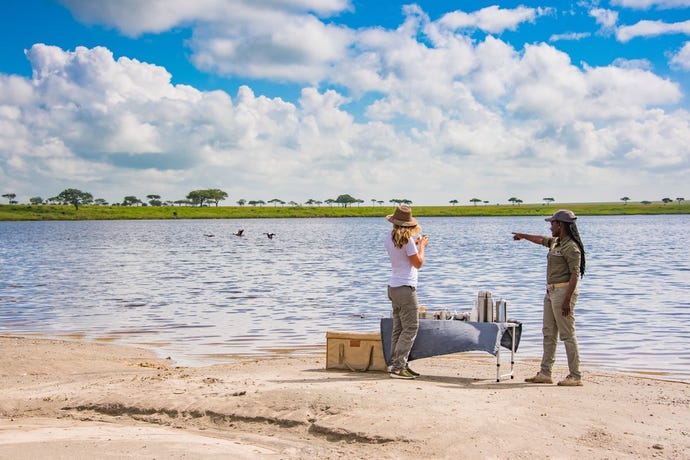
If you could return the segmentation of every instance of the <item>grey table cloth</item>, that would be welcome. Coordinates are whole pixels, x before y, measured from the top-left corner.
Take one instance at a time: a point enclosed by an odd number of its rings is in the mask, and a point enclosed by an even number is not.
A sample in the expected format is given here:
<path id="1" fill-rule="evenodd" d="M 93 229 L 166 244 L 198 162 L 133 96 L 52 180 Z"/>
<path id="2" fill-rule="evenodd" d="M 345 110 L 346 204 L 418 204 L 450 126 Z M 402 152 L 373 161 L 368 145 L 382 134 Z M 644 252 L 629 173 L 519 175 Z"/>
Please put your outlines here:
<path id="1" fill-rule="evenodd" d="M 473 322 L 454 320 L 420 320 L 419 330 L 408 359 L 410 361 L 423 358 L 467 351 L 484 351 L 496 356 L 500 345 L 509 350 L 511 349 L 513 331 L 515 332 L 515 351 L 517 351 L 522 331 L 522 324 L 517 322 L 514 328 L 505 323 Z M 392 318 L 382 318 L 380 324 L 381 337 L 384 357 L 387 365 L 390 365 L 391 351 L 391 341 L 393 322 Z"/>

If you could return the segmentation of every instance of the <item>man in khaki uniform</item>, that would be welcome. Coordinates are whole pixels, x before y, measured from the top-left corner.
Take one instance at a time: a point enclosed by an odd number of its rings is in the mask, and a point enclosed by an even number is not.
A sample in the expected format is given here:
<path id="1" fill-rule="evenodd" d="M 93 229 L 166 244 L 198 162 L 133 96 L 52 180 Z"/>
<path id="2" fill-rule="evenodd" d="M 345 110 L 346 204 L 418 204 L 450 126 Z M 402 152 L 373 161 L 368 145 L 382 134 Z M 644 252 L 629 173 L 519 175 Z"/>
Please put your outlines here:
<path id="1" fill-rule="evenodd" d="M 569 375 L 557 384 L 561 386 L 582 386 L 582 378 L 579 367 L 580 363 L 578 346 L 575 331 L 574 309 L 578 296 L 578 279 L 585 274 L 585 251 L 575 223 L 577 218 L 571 210 L 560 210 L 546 220 L 551 224 L 551 237 L 512 232 L 515 241 L 524 239 L 548 247 L 547 266 L 546 293 L 544 299 L 543 328 L 543 353 L 540 371 L 533 377 L 524 380 L 530 383 L 553 383 L 551 372 L 554 363 L 558 336 L 564 342 L 569 368 Z"/>

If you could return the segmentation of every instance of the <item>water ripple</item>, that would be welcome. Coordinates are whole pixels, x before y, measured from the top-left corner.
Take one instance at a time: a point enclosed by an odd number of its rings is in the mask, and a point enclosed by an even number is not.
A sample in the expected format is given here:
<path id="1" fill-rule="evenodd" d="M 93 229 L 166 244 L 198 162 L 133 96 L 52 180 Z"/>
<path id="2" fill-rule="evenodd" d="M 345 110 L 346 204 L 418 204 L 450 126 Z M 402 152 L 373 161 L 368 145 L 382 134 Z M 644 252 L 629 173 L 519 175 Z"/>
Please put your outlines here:
<path id="1" fill-rule="evenodd" d="M 0 222 L 4 243 L 0 248 L 0 332 L 82 336 L 151 346 L 182 364 L 205 364 L 234 355 L 275 354 L 277 349 L 301 353 L 323 352 L 326 330 L 374 331 L 391 308 L 385 294 L 389 267 L 382 240 L 391 227 L 384 219 L 352 219 L 298 219 L 50 222 Z M 588 274 L 581 282 L 576 325 L 584 365 L 635 373 L 659 373 L 669 378 L 690 380 L 690 352 L 686 348 L 690 319 L 690 302 L 687 297 L 690 243 L 682 236 L 690 223 L 690 216 L 581 217 L 578 225 L 588 251 Z M 509 317 L 524 322 L 519 358 L 538 361 L 541 353 L 541 321 L 546 249 L 530 243 L 511 241 L 511 231 L 544 234 L 549 230 L 542 218 L 424 218 L 422 224 L 431 241 L 420 277 L 419 298 L 428 309 L 469 310 L 478 290 L 488 290 L 508 300 Z M 231 234 L 244 227 L 246 236 L 238 238 Z M 272 241 L 262 234 L 269 231 L 277 233 Z M 565 364 L 561 345 L 558 364 Z"/>

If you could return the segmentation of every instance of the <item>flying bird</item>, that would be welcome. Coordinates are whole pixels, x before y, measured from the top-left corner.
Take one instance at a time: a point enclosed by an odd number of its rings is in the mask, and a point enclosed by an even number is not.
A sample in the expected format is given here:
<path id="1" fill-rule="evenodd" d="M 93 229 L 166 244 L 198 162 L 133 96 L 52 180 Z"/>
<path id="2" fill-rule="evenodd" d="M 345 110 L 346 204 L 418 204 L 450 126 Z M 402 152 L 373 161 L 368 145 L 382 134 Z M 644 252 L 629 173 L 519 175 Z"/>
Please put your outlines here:
<path id="1" fill-rule="evenodd" d="M 244 229 L 239 229 L 238 231 L 233 234 L 236 236 L 243 236 Z"/>
<path id="2" fill-rule="evenodd" d="M 274 239 L 272 238 L 276 235 L 273 233 L 268 233 L 264 232 L 263 234 L 265 234 L 268 238 L 269 239 Z"/>

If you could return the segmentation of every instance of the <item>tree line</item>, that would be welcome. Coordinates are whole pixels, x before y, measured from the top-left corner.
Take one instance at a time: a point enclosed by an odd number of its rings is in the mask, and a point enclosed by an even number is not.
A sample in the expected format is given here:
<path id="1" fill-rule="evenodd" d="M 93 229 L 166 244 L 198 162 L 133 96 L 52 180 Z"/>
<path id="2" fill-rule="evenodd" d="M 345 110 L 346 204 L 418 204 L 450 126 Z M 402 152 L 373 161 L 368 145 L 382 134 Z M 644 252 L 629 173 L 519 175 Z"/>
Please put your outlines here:
<path id="1" fill-rule="evenodd" d="M 160 195 L 154 194 L 146 195 L 146 202 L 132 195 L 125 196 L 121 203 L 114 203 L 113 206 L 197 206 L 201 207 L 213 204 L 217 207 L 220 202 L 227 199 L 228 195 L 225 191 L 218 189 L 203 189 L 190 191 L 184 200 L 162 201 Z M 95 199 L 91 193 L 72 188 L 64 190 L 54 197 L 45 200 L 40 197 L 31 197 L 29 203 L 33 205 L 51 204 L 73 205 L 77 209 L 83 205 L 110 205 L 107 201 L 101 198 Z M 359 205 L 365 201 L 354 197 L 348 194 L 343 194 L 334 199 L 319 200 L 309 199 L 304 204 L 310 206 L 320 206 L 324 204 L 331 206 L 336 205 L 347 207 L 355 204 Z M 236 202 L 238 206 L 262 206 L 269 204 L 284 206 L 286 204 L 295 207 L 303 205 L 294 201 L 286 202 L 277 198 L 266 201 L 241 199 Z M 412 204 L 412 200 L 395 198 L 387 201 L 393 205 Z M 9 204 L 18 204 L 15 193 L 6 193 L 1 196 L 9 200 Z M 679 197 L 672 199 L 664 196 L 660 201 L 666 204 L 676 201 L 680 204 L 686 199 Z M 516 197 L 510 197 L 507 201 L 514 205 L 520 205 L 524 201 Z M 489 201 L 473 198 L 468 201 L 475 206 L 479 203 L 489 204 Z M 385 203 L 383 200 L 371 199 L 372 206 L 381 206 Z M 554 197 L 546 197 L 541 200 L 548 204 L 555 202 Z M 459 202 L 456 198 L 448 202 L 455 207 Z M 626 196 L 619 199 L 626 204 L 631 199 Z M 640 204 L 651 204 L 651 201 L 643 200 Z"/>
<path id="2" fill-rule="evenodd" d="M 201 207 L 212 205 L 219 206 L 220 202 L 228 199 L 228 193 L 219 189 L 203 189 L 190 191 L 183 200 L 169 201 L 162 201 L 160 195 L 154 194 L 146 195 L 146 202 L 133 195 L 124 196 L 122 202 L 111 204 L 115 206 L 197 206 Z M 33 205 L 49 204 L 72 205 L 78 210 L 80 206 L 89 205 L 97 205 L 108 206 L 108 202 L 102 198 L 94 199 L 92 194 L 75 188 L 70 188 L 64 190 L 54 197 L 46 199 L 39 197 L 30 198 L 29 203 Z M 305 204 L 311 206 L 319 206 L 323 204 L 347 207 L 354 204 L 358 205 L 366 201 L 354 197 L 349 194 L 343 194 L 334 199 L 330 198 L 323 201 L 312 199 L 307 200 Z M 262 200 L 247 200 L 243 198 L 235 202 L 240 206 L 263 206 L 267 204 L 279 205 L 284 206 L 286 202 L 277 198 L 266 201 Z M 7 198 L 10 204 L 18 204 L 15 193 L 6 193 L 1 196 Z M 392 199 L 388 202 L 395 204 L 412 204 L 412 200 L 404 199 Z M 373 205 L 383 205 L 385 201 L 373 199 L 371 201 Z M 294 201 L 289 201 L 288 206 L 301 206 L 303 205 Z"/>

